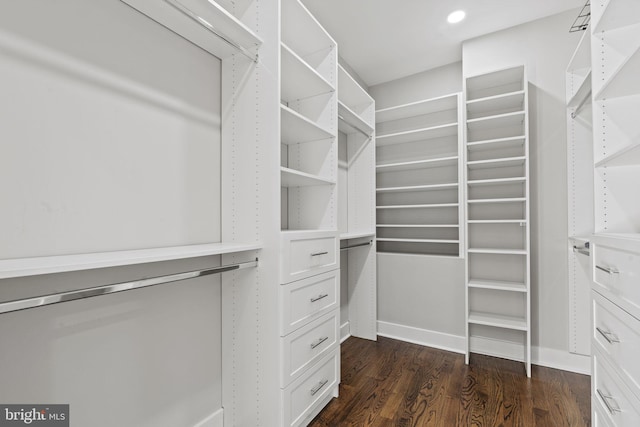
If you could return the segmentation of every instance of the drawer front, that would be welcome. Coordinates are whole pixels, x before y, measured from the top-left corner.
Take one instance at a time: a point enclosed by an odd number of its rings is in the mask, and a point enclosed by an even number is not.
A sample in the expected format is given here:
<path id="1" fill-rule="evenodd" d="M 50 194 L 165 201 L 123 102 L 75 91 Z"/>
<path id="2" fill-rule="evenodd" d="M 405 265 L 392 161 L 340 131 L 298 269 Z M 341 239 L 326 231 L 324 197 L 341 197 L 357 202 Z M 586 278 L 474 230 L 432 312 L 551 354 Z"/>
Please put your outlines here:
<path id="1" fill-rule="evenodd" d="M 287 283 L 340 268 L 339 267 L 339 241 L 336 234 L 324 237 L 297 237 L 290 238 L 286 234 L 283 239 L 281 248 L 282 254 L 281 283 Z"/>
<path id="2" fill-rule="evenodd" d="M 626 386 L 621 381 L 614 372 L 614 370 L 603 358 L 598 351 L 594 351 L 593 360 L 593 365 L 594 369 L 592 382 L 594 390 L 592 390 L 593 397 L 603 409 L 603 417 L 613 426 L 623 427 L 624 426 L 640 426 L 640 403 Z"/>
<path id="3" fill-rule="evenodd" d="M 640 317 L 640 254 L 632 252 L 615 249 L 605 246 L 596 245 L 594 252 L 594 269 L 595 289 L 601 288 L 610 293 L 614 298 L 619 299 L 620 305 L 628 311 L 636 316 Z"/>
<path id="4" fill-rule="evenodd" d="M 285 387 L 298 377 L 332 350 L 338 346 L 339 342 L 339 310 L 334 311 L 301 328 L 281 339 L 281 359 L 282 363 L 281 376 L 281 387 Z"/>
<path id="5" fill-rule="evenodd" d="M 604 408 L 602 404 L 598 398 L 593 398 L 591 404 L 592 402 L 592 427 L 615 427 L 610 423 L 609 418 L 606 414 L 606 408 Z"/>
<path id="6" fill-rule="evenodd" d="M 616 367 L 623 379 L 636 395 L 640 398 L 640 364 L 637 359 L 640 355 L 640 321 L 595 292 L 594 291 L 593 316 L 593 341 L 594 347 L 598 348 L 602 354 L 609 358 L 612 365 Z"/>
<path id="7" fill-rule="evenodd" d="M 316 407 L 330 395 L 335 387 L 339 384 L 340 368 L 340 353 L 337 348 L 304 375 L 295 381 L 288 387 L 282 391 L 283 413 L 283 423 L 285 426 L 294 427 L 300 426 L 306 419 L 307 415 L 313 412 Z"/>
<path id="8" fill-rule="evenodd" d="M 340 280 L 339 269 L 330 272 L 286 284 L 279 287 L 280 303 L 280 330 L 281 336 L 285 336 L 313 320 L 339 307 L 340 303 Z"/>

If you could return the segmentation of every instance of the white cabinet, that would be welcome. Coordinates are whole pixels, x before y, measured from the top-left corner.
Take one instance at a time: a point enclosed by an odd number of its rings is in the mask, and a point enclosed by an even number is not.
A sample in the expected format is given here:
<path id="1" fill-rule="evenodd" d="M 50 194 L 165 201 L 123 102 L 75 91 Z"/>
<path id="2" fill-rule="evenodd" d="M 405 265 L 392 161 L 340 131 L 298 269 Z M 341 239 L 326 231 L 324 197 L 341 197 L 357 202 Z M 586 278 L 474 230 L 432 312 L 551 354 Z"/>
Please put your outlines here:
<path id="1" fill-rule="evenodd" d="M 530 284 L 529 187 L 527 78 L 522 66 L 465 78 L 466 122 L 466 235 L 466 265 L 467 287 L 466 298 L 467 364 L 472 351 L 491 353 L 491 348 L 485 344 L 494 340 L 509 341 L 517 351 L 511 353 L 513 358 L 525 362 L 527 376 L 531 375 Z"/>
<path id="2" fill-rule="evenodd" d="M 377 239 L 379 252 L 455 256 L 462 256 L 463 210 L 460 204 L 463 198 L 462 173 L 462 144 L 461 95 L 457 93 L 445 96 L 382 109 L 376 111 L 377 181 Z"/>

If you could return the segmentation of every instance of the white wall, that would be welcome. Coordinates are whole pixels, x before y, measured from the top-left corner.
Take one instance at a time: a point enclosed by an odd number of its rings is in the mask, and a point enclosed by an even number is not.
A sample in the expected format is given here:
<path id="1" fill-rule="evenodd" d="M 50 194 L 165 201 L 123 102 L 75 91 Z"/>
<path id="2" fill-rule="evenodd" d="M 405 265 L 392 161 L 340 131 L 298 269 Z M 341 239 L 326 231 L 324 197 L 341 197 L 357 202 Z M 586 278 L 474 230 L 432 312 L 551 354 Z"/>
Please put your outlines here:
<path id="1" fill-rule="evenodd" d="M 0 110 L 6 119 L 0 131 L 0 172 L 3 198 L 1 258 L 174 245 L 220 240 L 220 61 L 142 16 L 118 0 L 62 0 L 54 2 L 27 0 L 0 4 L 0 94 Z M 198 279 L 1 315 L 0 328 L 0 401 L 7 403 L 70 403 L 72 425 L 101 427 L 122 426 L 172 427 L 196 425 L 221 408 L 221 289 L 218 275 Z M 197 259 L 0 281 L 0 301 L 8 300 L 219 265 L 219 256 Z"/>
<path id="2" fill-rule="evenodd" d="M 565 69 L 582 33 L 569 33 L 569 29 L 576 16 L 575 10 L 467 41 L 463 45 L 463 72 L 466 77 L 519 64 L 526 64 L 529 83 L 530 131 L 531 247 L 532 251 L 532 345 L 568 353 L 568 309 L 568 270 L 566 253 L 567 223 L 567 186 L 566 182 L 567 162 L 565 95 Z"/>

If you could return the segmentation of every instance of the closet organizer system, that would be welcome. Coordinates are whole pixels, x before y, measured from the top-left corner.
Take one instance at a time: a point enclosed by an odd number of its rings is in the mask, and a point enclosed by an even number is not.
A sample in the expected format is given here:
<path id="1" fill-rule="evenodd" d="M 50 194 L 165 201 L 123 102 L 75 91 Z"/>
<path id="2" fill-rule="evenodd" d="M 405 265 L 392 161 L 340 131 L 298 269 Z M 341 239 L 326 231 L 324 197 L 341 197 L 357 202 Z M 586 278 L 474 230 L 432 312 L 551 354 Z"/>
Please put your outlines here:
<path id="1" fill-rule="evenodd" d="M 175 0 L 155 1 L 123 0 L 127 5 L 222 60 L 222 148 L 220 165 L 222 182 L 220 208 L 222 242 L 169 248 L 0 261 L 0 278 L 7 278 L 216 255 L 222 255 L 222 265 L 205 270 L 1 303 L 0 313 L 218 273 L 222 273 L 222 407 L 225 426 L 306 425 L 333 396 L 337 396 L 340 379 L 340 340 L 349 335 L 376 339 L 375 185 L 374 101 L 338 63 L 337 44 L 298 0 L 283 0 L 279 2 Z M 281 200 L 273 199 L 279 186 Z M 340 289 L 341 270 L 344 289 Z"/>
<path id="2" fill-rule="evenodd" d="M 594 216 L 580 215 L 570 221 L 571 231 L 577 233 L 571 245 L 583 259 L 574 260 L 574 279 L 579 286 L 586 279 L 592 287 L 588 303 L 591 319 L 588 332 L 591 340 L 592 368 L 592 419 L 595 426 L 632 426 L 640 424 L 640 370 L 637 359 L 640 342 L 640 295 L 638 284 L 640 272 L 640 200 L 634 187 L 640 178 L 640 125 L 637 112 L 640 108 L 640 85 L 637 77 L 640 72 L 640 3 L 631 0 L 592 1 L 591 8 L 592 15 L 590 32 L 583 37 L 571 62 L 568 76 L 569 114 L 573 113 L 573 123 L 569 128 L 569 176 L 576 181 L 576 191 L 571 196 L 577 205 Z M 583 248 L 587 240 L 590 248 Z"/>

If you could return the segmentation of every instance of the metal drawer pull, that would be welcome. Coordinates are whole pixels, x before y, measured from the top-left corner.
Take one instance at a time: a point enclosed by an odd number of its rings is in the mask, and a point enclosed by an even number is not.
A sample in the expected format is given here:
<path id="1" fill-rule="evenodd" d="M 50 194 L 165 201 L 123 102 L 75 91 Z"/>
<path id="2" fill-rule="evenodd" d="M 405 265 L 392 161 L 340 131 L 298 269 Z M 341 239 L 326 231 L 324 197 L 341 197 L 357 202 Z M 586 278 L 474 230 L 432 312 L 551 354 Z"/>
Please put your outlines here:
<path id="1" fill-rule="evenodd" d="M 616 270 L 611 268 L 599 266 L 600 265 L 596 265 L 596 268 L 608 274 L 617 274 L 620 272 Z"/>
<path id="2" fill-rule="evenodd" d="M 320 345 L 327 340 L 328 340 L 328 336 L 327 336 L 319 338 L 316 342 L 310 344 L 311 349 L 314 349 Z"/>
<path id="3" fill-rule="evenodd" d="M 600 327 L 596 327 L 597 332 L 598 332 L 607 340 L 609 344 L 619 343 L 620 341 L 618 337 L 614 334 L 611 332 L 602 330 Z"/>
<path id="4" fill-rule="evenodd" d="M 596 390 L 605 405 L 607 409 L 612 415 L 616 412 L 622 412 L 620 408 L 619 409 L 617 403 L 615 407 L 608 402 L 611 400 L 615 403 L 615 399 L 611 396 L 602 392 L 600 389 Z"/>
<path id="5" fill-rule="evenodd" d="M 312 297 L 310 300 L 310 302 L 316 302 L 329 296 L 329 294 L 325 294 L 327 293 L 319 295 L 316 297 Z"/>
<path id="6" fill-rule="evenodd" d="M 312 253 L 311 255 L 312 257 L 324 255 L 328 254 L 328 252 L 326 251 L 322 252 Z"/>
<path id="7" fill-rule="evenodd" d="M 313 396 L 314 395 L 324 387 L 328 382 L 328 380 L 326 379 L 321 381 L 318 384 L 310 390 L 310 394 Z"/>

